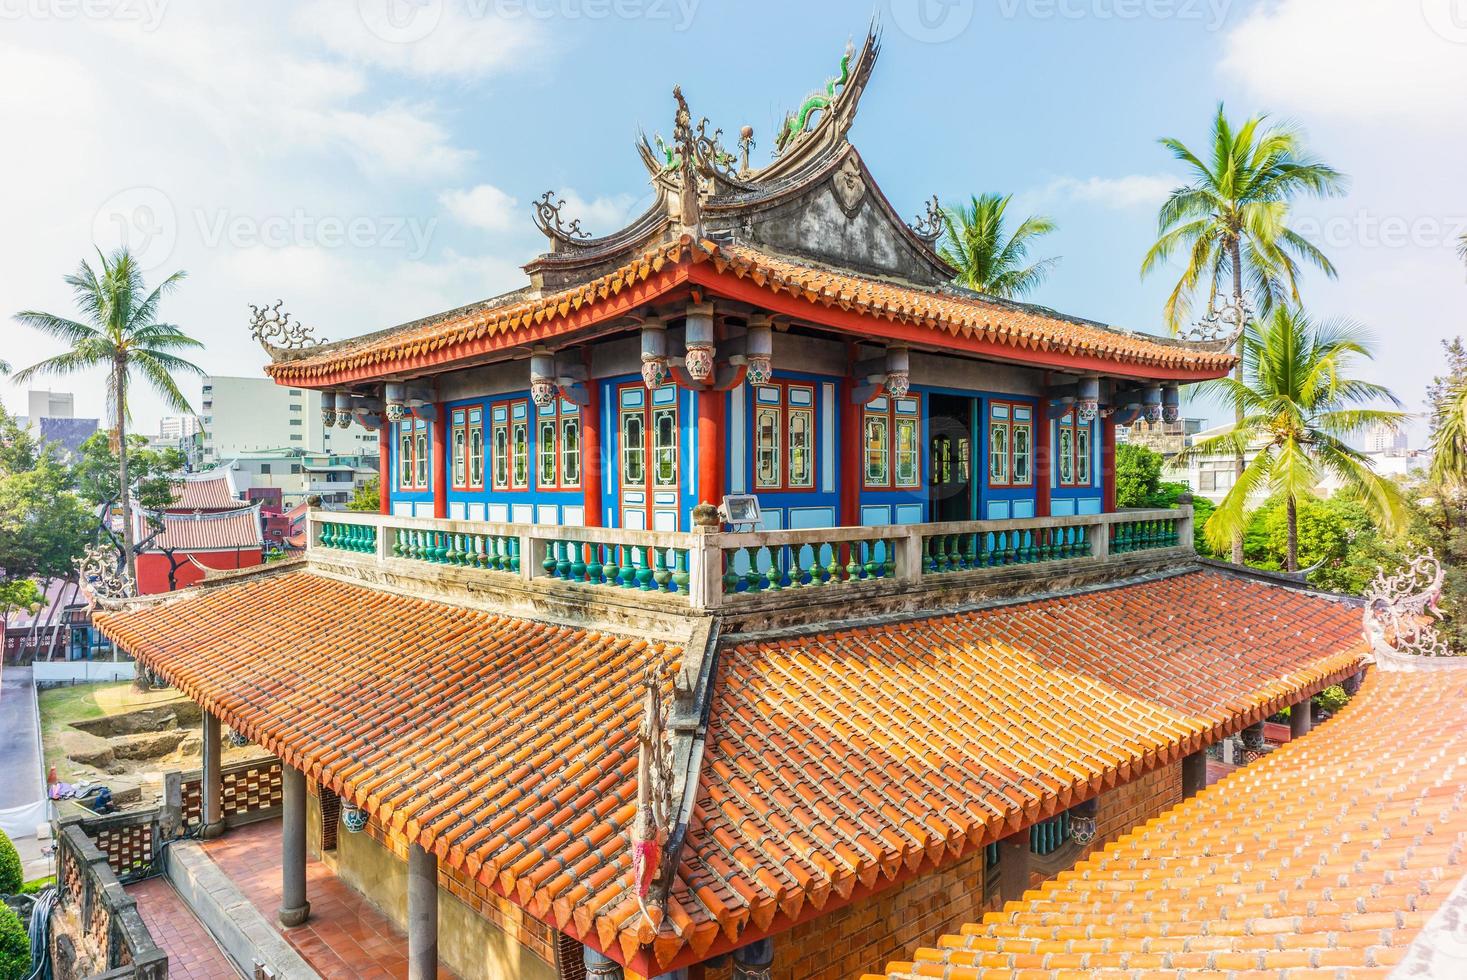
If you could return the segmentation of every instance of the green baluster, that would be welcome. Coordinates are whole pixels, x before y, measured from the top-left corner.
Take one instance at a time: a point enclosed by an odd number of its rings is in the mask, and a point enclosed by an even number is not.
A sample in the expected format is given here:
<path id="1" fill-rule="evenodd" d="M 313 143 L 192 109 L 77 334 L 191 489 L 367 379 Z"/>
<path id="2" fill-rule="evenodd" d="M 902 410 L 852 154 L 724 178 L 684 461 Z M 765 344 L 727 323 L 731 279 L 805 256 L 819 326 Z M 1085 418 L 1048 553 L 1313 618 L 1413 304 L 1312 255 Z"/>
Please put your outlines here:
<path id="1" fill-rule="evenodd" d="M 551 541 L 546 544 L 545 555 L 540 564 L 544 572 L 547 577 L 554 577 L 557 564 L 556 557 L 556 551 L 559 543 L 555 541 Z"/>
<path id="2" fill-rule="evenodd" d="M 818 554 L 819 550 L 819 545 L 806 545 L 801 548 L 810 548 L 810 559 L 806 571 L 809 586 L 817 586 L 822 584 L 822 576 L 823 568 L 819 562 Z"/>
<path id="3" fill-rule="evenodd" d="M 884 559 L 882 566 L 882 576 L 889 579 L 895 577 L 895 549 L 893 540 L 883 540 L 882 543 Z"/>
<path id="4" fill-rule="evenodd" d="M 964 533 L 965 557 L 968 569 L 972 570 L 980 567 L 980 560 L 978 550 L 978 534 L 972 532 Z"/>
<path id="5" fill-rule="evenodd" d="M 932 548 L 932 539 L 929 535 L 922 538 L 922 564 L 924 574 L 936 574 L 937 568 Z"/>
<path id="6" fill-rule="evenodd" d="M 652 591 L 653 573 L 650 559 L 649 548 L 641 545 L 633 548 L 634 554 L 634 561 L 636 565 L 635 578 L 637 588 L 643 591 Z"/>
<path id="7" fill-rule="evenodd" d="M 766 549 L 761 546 L 749 550 L 748 556 L 749 564 L 749 569 L 744 575 L 746 592 L 758 592 L 762 590 L 763 577 L 758 567 L 760 556 Z"/>
<path id="8" fill-rule="evenodd" d="M 588 545 L 589 554 L 585 572 L 587 582 L 598 585 L 604 584 L 604 566 L 602 561 L 603 545 L 596 543 L 592 543 Z"/>
<path id="9" fill-rule="evenodd" d="M 585 557 L 586 544 L 576 541 L 571 541 L 571 548 L 569 573 L 572 580 L 578 582 L 587 582 L 587 564 Z"/>
<path id="10" fill-rule="evenodd" d="M 861 571 L 861 565 L 859 561 L 859 554 L 860 542 L 852 541 L 847 544 L 848 552 L 848 559 L 846 567 L 847 582 L 859 580 Z"/>
<path id="11" fill-rule="evenodd" d="M 877 572 L 877 568 L 878 564 L 876 558 L 875 539 L 869 539 L 862 542 L 863 552 L 865 556 L 864 571 L 863 577 L 868 580 L 876 578 Z"/>
<path id="12" fill-rule="evenodd" d="M 653 561 L 653 581 L 656 592 L 666 592 L 672 577 L 672 573 L 667 567 L 665 549 L 658 547 L 652 549 Z"/>
<path id="13" fill-rule="evenodd" d="M 690 574 L 688 564 L 688 549 L 674 549 L 675 570 L 672 579 L 675 593 L 681 595 L 689 595 Z"/>
<path id="14" fill-rule="evenodd" d="M 560 543 L 557 552 L 557 562 L 555 575 L 563 580 L 569 580 L 573 563 L 573 552 L 578 548 L 578 544 L 573 540 L 568 540 Z"/>
<path id="15" fill-rule="evenodd" d="M 840 576 L 842 569 L 839 559 L 839 544 L 834 542 L 829 545 L 830 549 L 830 560 L 825 570 L 824 585 L 840 584 Z"/>
<path id="16" fill-rule="evenodd" d="M 724 595 L 731 595 L 737 593 L 741 577 L 736 571 L 737 560 L 736 555 L 744 554 L 744 549 L 740 548 L 732 550 L 722 550 L 721 554 L 725 570 L 723 577 Z"/>
<path id="17" fill-rule="evenodd" d="M 462 556 L 461 537 L 455 532 L 447 532 L 445 536 L 445 548 L 444 557 L 445 563 L 452 565 L 460 565 Z"/>
<path id="18" fill-rule="evenodd" d="M 770 565 L 766 576 L 768 584 L 767 588 L 771 591 L 778 591 L 784 588 L 784 550 L 782 546 L 773 546 L 768 549 L 769 553 Z"/>

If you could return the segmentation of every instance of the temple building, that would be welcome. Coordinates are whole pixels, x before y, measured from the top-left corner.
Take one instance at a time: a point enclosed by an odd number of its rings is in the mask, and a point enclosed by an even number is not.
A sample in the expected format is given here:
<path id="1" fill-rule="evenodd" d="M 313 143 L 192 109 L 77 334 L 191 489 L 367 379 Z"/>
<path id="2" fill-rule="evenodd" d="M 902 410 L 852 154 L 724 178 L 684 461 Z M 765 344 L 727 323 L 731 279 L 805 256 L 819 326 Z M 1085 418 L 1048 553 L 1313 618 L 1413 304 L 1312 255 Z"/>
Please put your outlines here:
<path id="1" fill-rule="evenodd" d="M 1241 732 L 1258 739 L 1264 719 L 1362 671 L 1367 654 L 1358 605 L 1194 556 L 1191 509 L 1118 510 L 1114 496 L 1116 425 L 1177 420 L 1181 385 L 1223 376 L 1234 364 L 1232 335 L 1169 340 L 960 289 L 939 253 L 936 202 L 909 224 L 878 187 L 848 135 L 879 54 L 874 32 L 768 141 L 773 159 L 756 167 L 750 128 L 732 146 L 675 91 L 671 135 L 638 142 L 656 202 L 626 228 L 593 238 L 551 193 L 534 210 L 548 244 L 517 291 L 342 342 L 322 343 L 277 303 L 254 312 L 277 384 L 320 392 L 328 425 L 364 424 L 382 440 L 381 513 L 309 512 L 302 559 L 218 574 L 171 596 L 99 601 L 98 625 L 119 647 L 204 706 L 203 823 L 222 833 L 218 743 L 224 726 L 280 758 L 279 922 L 286 936 L 312 916 L 307 866 L 318 861 L 404 925 L 410 977 L 444 968 L 463 977 L 844 977 L 906 958 L 924 938 L 960 929 L 1203 789 L 1208 747 Z"/>
<path id="2" fill-rule="evenodd" d="M 241 501 L 230 470 L 226 469 L 184 474 L 171 483 L 169 505 L 155 512 L 135 505 L 133 512 L 138 553 L 136 561 L 138 594 L 147 595 L 173 591 L 199 583 L 210 569 L 223 570 L 253 567 L 264 562 L 263 526 L 260 506 Z"/>

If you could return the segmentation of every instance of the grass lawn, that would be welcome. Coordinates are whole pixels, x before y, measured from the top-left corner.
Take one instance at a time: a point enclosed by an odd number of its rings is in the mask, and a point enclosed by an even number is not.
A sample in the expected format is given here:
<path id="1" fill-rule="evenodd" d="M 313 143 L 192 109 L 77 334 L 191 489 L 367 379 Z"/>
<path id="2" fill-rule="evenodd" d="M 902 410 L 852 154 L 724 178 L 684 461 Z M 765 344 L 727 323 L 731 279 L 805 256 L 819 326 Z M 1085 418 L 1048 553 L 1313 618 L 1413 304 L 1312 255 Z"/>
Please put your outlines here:
<path id="1" fill-rule="evenodd" d="M 183 695 L 175 689 L 138 692 L 129 681 L 53 687 L 39 692 L 39 706 L 44 754 L 47 767 L 55 766 L 62 781 L 74 781 L 79 771 L 66 756 L 62 736 L 73 722 L 113 715 L 183 699 Z"/>

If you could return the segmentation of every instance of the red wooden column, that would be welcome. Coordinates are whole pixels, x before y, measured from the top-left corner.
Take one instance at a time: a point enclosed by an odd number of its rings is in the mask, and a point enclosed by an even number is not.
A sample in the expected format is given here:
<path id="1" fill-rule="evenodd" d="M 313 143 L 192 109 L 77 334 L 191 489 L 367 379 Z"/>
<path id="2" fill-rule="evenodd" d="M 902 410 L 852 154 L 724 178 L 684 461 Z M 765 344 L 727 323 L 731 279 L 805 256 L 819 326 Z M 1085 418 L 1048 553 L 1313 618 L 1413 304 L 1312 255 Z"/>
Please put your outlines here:
<path id="1" fill-rule="evenodd" d="M 853 398 L 857 382 L 853 375 L 854 367 L 858 356 L 855 344 L 847 344 L 848 374 L 839 387 L 839 404 L 837 413 L 839 420 L 837 473 L 839 482 L 839 525 L 849 527 L 860 526 L 859 503 L 863 472 L 862 445 L 862 408 L 854 403 Z"/>
<path id="2" fill-rule="evenodd" d="M 379 471 L 379 513 L 385 516 L 390 514 L 391 470 L 391 453 L 393 442 L 391 424 L 384 419 L 381 422 L 379 430 L 379 450 L 380 454 Z"/>
<path id="3" fill-rule="evenodd" d="M 430 451 L 433 460 L 432 483 L 434 518 L 447 518 L 447 472 L 450 463 L 448 441 L 448 413 L 443 403 L 435 403 L 435 417 L 431 429 L 432 444 Z"/>
<path id="4" fill-rule="evenodd" d="M 701 389 L 697 394 L 698 416 L 698 497 L 700 501 L 717 505 L 721 503 L 724 495 L 724 448 L 725 392 Z"/>
<path id="5" fill-rule="evenodd" d="M 1102 443 L 1103 511 L 1110 514 L 1116 510 L 1116 439 L 1115 424 L 1111 418 L 1103 417 L 1099 419 Z"/>
<path id="6" fill-rule="evenodd" d="M 603 471 L 600 386 L 595 380 L 588 377 L 586 382 L 587 398 L 586 404 L 581 407 L 581 428 L 582 454 L 581 471 L 583 496 L 584 524 L 589 527 L 599 527 L 603 525 Z"/>
<path id="7" fill-rule="evenodd" d="M 1036 405 L 1035 414 L 1033 475 L 1035 482 L 1035 517 L 1047 517 L 1051 515 L 1051 452 L 1051 438 L 1052 424 L 1049 417 L 1050 403 L 1048 399 L 1040 398 Z"/>

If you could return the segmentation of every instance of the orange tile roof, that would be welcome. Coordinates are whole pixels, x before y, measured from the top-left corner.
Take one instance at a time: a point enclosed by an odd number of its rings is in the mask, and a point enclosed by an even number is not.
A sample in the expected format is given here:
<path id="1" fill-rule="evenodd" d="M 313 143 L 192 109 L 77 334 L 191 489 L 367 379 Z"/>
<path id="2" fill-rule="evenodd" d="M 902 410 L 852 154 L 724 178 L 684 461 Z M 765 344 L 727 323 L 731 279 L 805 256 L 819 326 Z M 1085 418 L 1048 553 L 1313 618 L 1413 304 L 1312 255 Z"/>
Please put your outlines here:
<path id="1" fill-rule="evenodd" d="M 1109 589 L 886 625 L 727 645 L 721 652 L 697 805 L 663 925 L 652 931 L 625 888 L 628 823 L 635 794 L 632 677 L 643 646 L 605 635 L 471 612 L 300 573 L 207 589 L 172 603 L 96 617 L 105 634 L 273 750 L 298 764 L 563 931 L 633 960 L 647 943 L 661 968 L 703 958 L 875 891 L 905 874 L 921 872 L 1201 746 L 1358 669 L 1362 647 L 1358 609 L 1305 594 L 1206 570 Z"/>
<path id="2" fill-rule="evenodd" d="M 229 511 L 176 513 L 162 512 L 156 515 L 163 523 L 163 530 L 145 550 L 154 551 L 173 549 L 196 551 L 245 549 L 263 547 L 263 538 L 258 507 L 251 506 Z M 146 525 L 145 519 L 139 511 L 137 536 L 140 541 L 152 532 Z"/>
<path id="3" fill-rule="evenodd" d="M 629 831 L 635 807 L 639 678 L 649 655 L 675 667 L 681 649 L 593 631 L 554 626 L 369 589 L 302 571 L 254 576 L 242 584 L 178 591 L 170 601 L 121 612 L 98 612 L 93 620 L 109 637 L 247 737 L 374 814 L 389 831 L 432 849 L 447 863 L 514 900 L 526 901 L 540 889 L 599 908 L 624 904 L 630 865 Z"/>
<path id="4" fill-rule="evenodd" d="M 1459 771 L 1467 746 L 1467 668 L 1411 673 L 1372 672 L 1358 697 L 1335 718 L 1125 836 L 1006 907 L 916 953 L 913 961 L 889 964 L 888 978 L 1025 978 L 1178 976 L 1209 973 L 1233 977 L 1383 976 L 1400 961 L 1428 919 L 1462 878 L 1461 855 L 1467 843 L 1467 802 Z"/>
<path id="5" fill-rule="evenodd" d="M 238 508 L 241 502 L 235 497 L 230 479 L 224 472 L 196 476 L 189 475 L 170 484 L 171 501 L 169 507 L 183 510 L 212 510 Z"/>
<path id="6" fill-rule="evenodd" d="M 860 332 L 863 324 L 879 336 L 884 324 L 916 328 L 900 338 L 918 342 L 965 345 L 1017 359 L 1059 363 L 1071 358 L 1165 372 L 1170 376 L 1216 377 L 1232 367 L 1232 353 L 1069 318 L 1040 307 L 981 299 L 861 276 L 759 251 L 745 245 L 725 245 L 686 238 L 650 250 L 616 270 L 583 285 L 535 299 L 515 294 L 506 302 L 480 304 L 398 328 L 294 354 L 266 368 L 278 383 L 323 384 L 444 365 L 498 348 L 523 344 L 624 314 L 678 286 L 694 281 L 717 293 L 721 284 L 754 288 L 760 293 L 749 300 L 795 299 L 805 304 L 801 311 L 814 323 L 830 318 Z"/>

